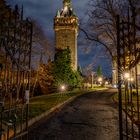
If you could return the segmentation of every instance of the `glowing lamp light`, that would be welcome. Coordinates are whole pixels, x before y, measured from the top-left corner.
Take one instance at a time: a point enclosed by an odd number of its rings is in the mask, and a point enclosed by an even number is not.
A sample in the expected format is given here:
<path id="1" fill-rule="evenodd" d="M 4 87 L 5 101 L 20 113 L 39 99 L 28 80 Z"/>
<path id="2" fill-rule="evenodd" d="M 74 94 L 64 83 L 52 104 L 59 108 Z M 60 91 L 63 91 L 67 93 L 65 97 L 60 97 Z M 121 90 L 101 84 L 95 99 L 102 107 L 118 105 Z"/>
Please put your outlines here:
<path id="1" fill-rule="evenodd" d="M 107 81 L 106 80 L 105 85 L 108 85 L 110 83 Z"/>
<path id="2" fill-rule="evenodd" d="M 116 83 L 115 85 L 113 85 L 114 88 L 118 88 L 117 87 Z"/>
<path id="3" fill-rule="evenodd" d="M 100 76 L 98 79 L 98 82 L 102 82 L 102 78 Z"/>
<path id="4" fill-rule="evenodd" d="M 65 91 L 66 90 L 66 86 L 65 85 L 61 85 L 60 89 L 62 90 L 60 91 Z"/>
<path id="5" fill-rule="evenodd" d="M 124 77 L 125 79 L 129 79 L 130 77 L 130 75 L 127 71 L 125 74 L 124 72 Z"/>
<path id="6" fill-rule="evenodd" d="M 127 80 L 133 82 L 135 80 L 132 78 L 130 78 Z"/>
<path id="7" fill-rule="evenodd" d="M 64 13 L 67 13 L 68 11 L 68 6 L 65 6 L 64 9 Z"/>
<path id="8" fill-rule="evenodd" d="M 99 76 L 98 81 L 100 85 L 102 84 L 102 80 L 103 80 L 101 76 L 100 78 Z"/>

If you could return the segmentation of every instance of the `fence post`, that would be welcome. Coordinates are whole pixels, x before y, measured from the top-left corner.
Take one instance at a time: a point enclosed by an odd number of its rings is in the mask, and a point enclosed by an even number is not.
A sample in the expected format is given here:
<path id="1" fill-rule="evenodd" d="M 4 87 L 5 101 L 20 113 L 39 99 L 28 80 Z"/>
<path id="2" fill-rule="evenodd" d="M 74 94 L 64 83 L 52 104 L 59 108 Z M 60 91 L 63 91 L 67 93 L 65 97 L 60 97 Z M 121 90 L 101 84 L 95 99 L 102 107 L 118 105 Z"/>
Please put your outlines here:
<path id="1" fill-rule="evenodd" d="M 120 19 L 119 15 L 117 15 L 116 20 L 117 34 L 117 65 L 118 79 L 118 91 L 119 95 L 118 93 L 119 104 L 118 109 L 119 107 L 119 128 L 120 140 L 123 140 L 123 134 L 122 119 L 122 98 L 121 83 L 122 85 L 121 80 L 121 64 L 120 55 L 121 57 L 120 50 Z"/>

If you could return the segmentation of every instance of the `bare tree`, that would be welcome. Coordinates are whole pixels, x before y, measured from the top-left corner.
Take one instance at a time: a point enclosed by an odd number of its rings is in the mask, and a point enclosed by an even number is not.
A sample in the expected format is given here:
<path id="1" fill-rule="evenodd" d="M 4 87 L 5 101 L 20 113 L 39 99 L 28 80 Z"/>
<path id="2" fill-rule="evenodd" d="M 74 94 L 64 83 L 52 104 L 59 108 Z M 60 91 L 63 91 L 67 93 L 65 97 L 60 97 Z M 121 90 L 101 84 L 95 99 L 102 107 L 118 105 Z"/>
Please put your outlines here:
<path id="1" fill-rule="evenodd" d="M 41 26 L 34 20 L 32 20 L 33 24 L 33 51 L 32 49 L 33 53 L 33 56 L 37 57 L 36 56 L 36 55 L 40 56 L 37 58 L 39 58 L 38 60 L 42 59 L 43 56 L 48 59 L 48 58 L 52 57 L 53 53 L 53 46 L 51 42 L 45 34 Z"/>
<path id="2" fill-rule="evenodd" d="M 84 26 L 88 26 L 88 30 L 85 30 L 83 26 L 80 27 L 80 28 L 85 34 L 87 39 L 93 41 L 95 41 L 99 43 L 105 47 L 108 51 L 111 57 L 115 56 L 116 54 L 116 15 L 120 15 L 123 20 L 126 20 L 127 16 L 127 12 L 129 7 L 129 3 L 128 0 L 97 0 L 90 0 L 88 6 L 89 6 L 88 10 L 89 9 L 87 13 L 89 18 L 88 21 L 88 23 Z"/>
<path id="3" fill-rule="evenodd" d="M 41 87 L 40 82 L 41 80 L 39 79 L 43 79 L 42 81 L 44 82 L 46 80 L 47 83 L 49 80 L 49 78 L 45 76 L 47 76 L 47 71 L 48 71 L 47 69 L 49 65 L 49 62 L 48 65 L 46 65 L 44 64 L 48 62 L 53 55 L 53 46 L 51 42 L 45 34 L 41 26 L 34 20 L 32 20 L 33 24 L 33 38 L 32 55 L 32 66 L 36 68 L 37 69 L 34 76 L 32 83 L 32 95 L 34 95 L 34 93 L 35 89 L 39 87 L 39 84 L 41 89 L 42 89 L 42 85 Z M 44 72 L 41 71 L 41 68 L 43 68 Z M 44 61 L 44 60 L 48 60 L 45 62 Z M 48 88 L 48 86 L 45 87 Z M 42 84 L 44 85 L 44 83 Z"/>

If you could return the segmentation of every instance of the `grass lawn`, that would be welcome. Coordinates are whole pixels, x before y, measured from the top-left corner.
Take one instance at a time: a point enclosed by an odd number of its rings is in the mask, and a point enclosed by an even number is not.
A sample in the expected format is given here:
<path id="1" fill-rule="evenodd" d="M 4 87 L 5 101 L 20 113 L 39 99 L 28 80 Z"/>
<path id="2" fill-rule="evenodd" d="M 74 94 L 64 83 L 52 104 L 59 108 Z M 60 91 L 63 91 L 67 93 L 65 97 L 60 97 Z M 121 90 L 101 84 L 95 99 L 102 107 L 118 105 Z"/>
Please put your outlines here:
<path id="1" fill-rule="evenodd" d="M 87 92 L 89 91 L 70 91 L 72 92 L 58 93 L 47 95 L 46 95 L 35 97 L 31 99 L 30 98 L 29 110 L 30 108 L 29 115 L 29 119 L 33 118 L 45 112 L 55 106 L 65 101 L 74 96 L 86 93 Z"/>
<path id="2" fill-rule="evenodd" d="M 97 86 L 90 89 L 91 90 L 95 91 L 98 90 L 104 90 L 109 88 Z"/>
<path id="3" fill-rule="evenodd" d="M 126 99 L 124 98 L 129 99 L 127 98 L 131 99 L 131 95 L 129 90 L 129 93 L 126 93 L 126 98 L 125 95 L 125 91 L 126 90 L 122 89 L 122 101 Z M 136 94 L 132 94 L 132 101 L 137 101 L 137 99 L 136 90 L 133 90 L 131 91 L 135 93 Z M 114 97 L 115 100 L 118 101 L 118 94 L 115 94 Z M 140 99 L 140 94 L 138 97 L 139 101 Z M 139 93 L 140 91 L 140 90 L 138 91 Z"/>
<path id="4" fill-rule="evenodd" d="M 30 97 L 29 108 L 29 120 L 42 114 L 61 103 L 62 103 L 72 97 L 83 94 L 89 92 L 87 93 L 98 90 L 103 90 L 107 88 L 100 87 L 96 87 L 92 89 L 81 89 L 83 90 L 76 89 L 72 91 L 67 92 L 57 93 L 46 95 L 39 96 L 31 98 Z M 17 111 L 18 117 L 17 115 L 16 124 L 18 125 L 24 123 L 26 119 L 25 120 L 26 116 L 26 105 L 22 106 L 24 104 L 21 104 L 21 105 L 17 107 Z M 9 121 L 9 118 L 7 113 L 4 113 L 3 118 L 3 122 L 6 123 Z M 14 110 L 10 112 L 12 113 L 10 115 L 12 120 L 16 120 L 14 118 L 15 110 L 14 108 Z"/>
<path id="5" fill-rule="evenodd" d="M 61 93 L 57 93 L 48 95 L 46 95 L 35 97 L 31 99 L 30 98 L 29 110 L 30 108 L 29 115 L 29 119 L 33 118 L 45 112 L 55 106 L 65 101 L 74 96 L 82 94 L 89 92 L 99 90 L 103 90 L 108 88 L 100 87 L 96 87 L 92 89 L 82 90 L 76 90 L 68 92 Z"/>
<path id="6" fill-rule="evenodd" d="M 74 96 L 81 95 L 85 93 L 89 93 L 93 91 L 99 90 L 103 90 L 107 88 L 97 87 L 96 88 L 90 89 L 83 89 L 81 90 L 77 89 L 73 91 L 60 93 L 56 93 L 47 95 L 39 96 L 31 98 L 29 104 L 29 120 L 42 114 L 61 103 L 62 103 L 67 100 Z M 26 109 L 26 105 L 24 105 L 24 109 L 22 111 L 22 108 L 17 108 L 18 116 L 15 124 L 21 128 L 21 124 L 25 123 L 26 118 L 25 115 Z M 7 127 L 6 123 L 10 121 L 9 120 L 8 118 L 3 116 L 3 128 L 7 128 Z M 10 132 L 9 138 L 10 137 L 12 137 L 14 132 L 13 128 L 10 128 L 9 132 Z M 15 110 L 14 109 L 12 113 L 11 111 L 11 116 L 14 116 L 15 112 Z M 12 117 L 11 120 L 14 120 Z M 7 133 L 6 131 L 5 134 Z M 25 112 L 23 113 L 21 112 Z M 23 116 L 21 115 L 23 114 Z M 5 114 L 6 116 L 6 113 Z M 12 122 L 13 124 L 13 121 Z"/>
<path id="7" fill-rule="evenodd" d="M 136 93 L 134 94 L 130 94 L 130 90 L 129 92 L 125 94 L 124 88 L 122 91 L 122 105 L 124 106 L 122 106 L 125 111 L 127 111 L 127 112 L 130 116 L 134 115 L 133 116 L 135 119 L 136 121 L 138 118 L 138 112 L 137 114 L 138 106 L 140 109 L 140 96 L 139 94 L 137 99 L 136 90 L 133 90 L 131 91 Z M 115 101 L 119 102 L 118 101 L 118 94 L 115 94 L 114 97 Z M 137 100 L 138 98 L 139 102 L 139 106 L 137 103 L 138 103 Z M 140 93 L 140 90 L 139 91 Z"/>

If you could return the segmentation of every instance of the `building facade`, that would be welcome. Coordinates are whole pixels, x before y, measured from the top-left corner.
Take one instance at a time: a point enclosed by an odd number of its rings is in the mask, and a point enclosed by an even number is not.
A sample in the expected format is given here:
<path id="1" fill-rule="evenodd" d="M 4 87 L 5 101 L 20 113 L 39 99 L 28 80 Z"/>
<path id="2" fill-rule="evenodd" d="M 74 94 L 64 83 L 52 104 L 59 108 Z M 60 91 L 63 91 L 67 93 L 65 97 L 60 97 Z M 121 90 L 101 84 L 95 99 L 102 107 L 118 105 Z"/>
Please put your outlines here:
<path id="1" fill-rule="evenodd" d="M 126 71 L 122 70 L 122 74 L 121 77 L 123 81 L 124 77 L 124 73 L 129 71 L 129 74 L 132 76 L 128 78 L 130 79 L 128 80 L 133 80 L 130 82 L 134 82 L 132 83 L 136 84 L 136 80 L 138 85 L 140 88 L 140 62 L 138 61 L 140 61 L 139 59 L 135 66 L 130 69 Z M 115 57 L 113 58 L 113 62 L 112 77 L 112 83 L 113 85 L 117 85 L 118 83 L 118 78 L 117 63 L 117 59 L 116 61 L 117 57 Z M 138 44 L 140 43 L 136 44 L 136 48 L 139 53 L 140 44 Z M 135 60 L 135 56 L 132 56 L 133 60 Z M 140 58 L 140 54 L 138 57 Z"/>
<path id="2" fill-rule="evenodd" d="M 56 15 L 54 19 L 54 23 L 55 39 L 55 44 L 56 50 L 62 50 L 68 48 L 70 49 L 71 53 L 71 65 L 73 70 L 77 70 L 77 45 L 78 27 L 78 19 L 74 12 L 72 7 L 71 0 L 63 0 L 63 7 L 61 11 L 58 10 Z"/>

